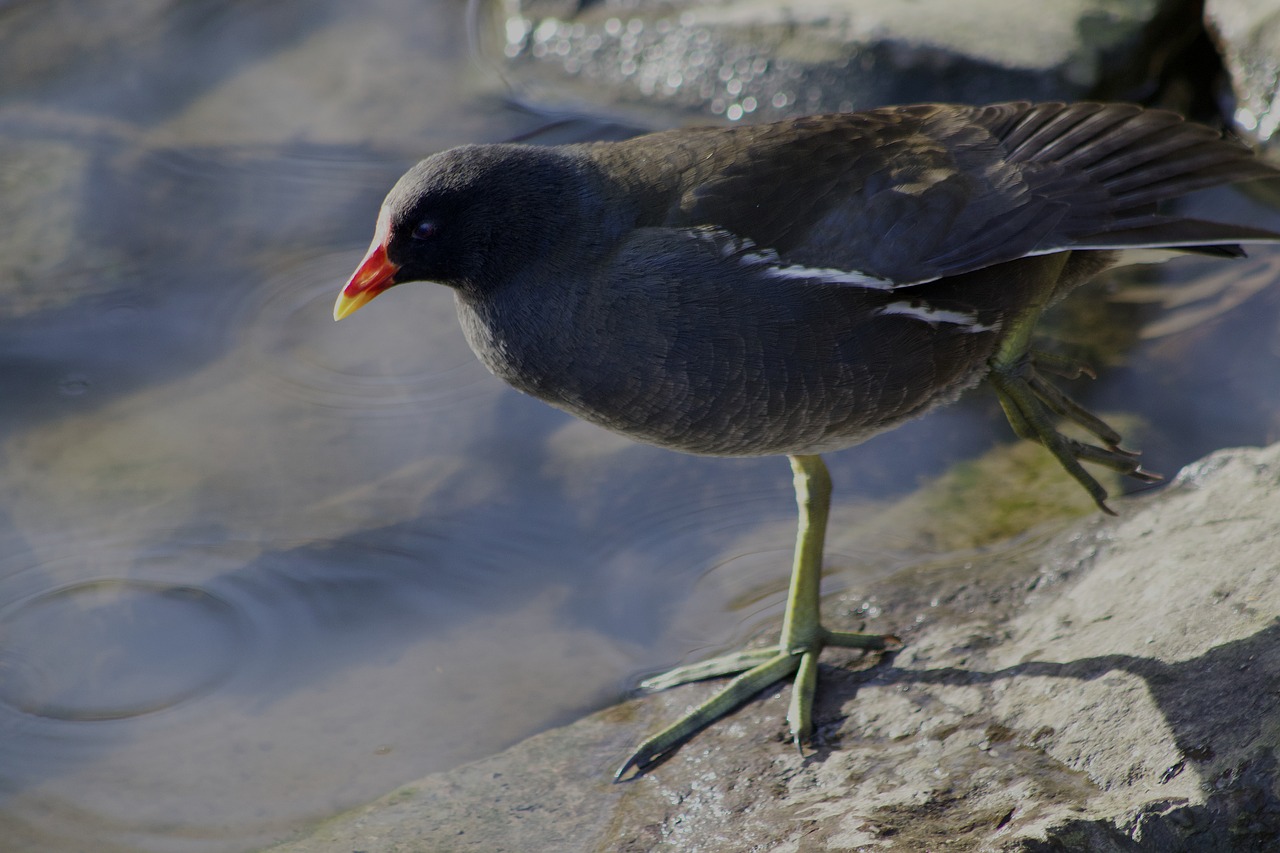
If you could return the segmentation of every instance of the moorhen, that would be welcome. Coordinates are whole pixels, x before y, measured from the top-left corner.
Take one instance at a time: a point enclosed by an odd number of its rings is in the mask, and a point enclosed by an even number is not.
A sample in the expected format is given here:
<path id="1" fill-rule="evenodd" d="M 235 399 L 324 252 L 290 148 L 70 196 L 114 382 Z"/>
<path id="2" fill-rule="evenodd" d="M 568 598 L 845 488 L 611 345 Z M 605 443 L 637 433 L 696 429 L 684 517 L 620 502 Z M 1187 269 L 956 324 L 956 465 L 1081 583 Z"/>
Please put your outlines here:
<path id="1" fill-rule="evenodd" d="M 1170 112 L 1117 104 L 1004 103 L 986 106 L 917 105 L 791 119 L 763 125 L 672 130 L 623 141 L 543 147 L 513 144 L 467 145 L 428 157 L 406 173 L 385 198 L 371 247 L 334 306 L 339 320 L 395 284 L 428 279 L 452 287 L 465 337 L 485 367 L 521 391 L 632 439 L 688 453 L 727 456 L 787 454 L 801 517 L 780 644 L 682 667 L 645 683 L 653 689 L 741 671 L 723 690 L 674 725 L 643 742 L 617 773 L 642 772 L 699 730 L 770 684 L 796 673 L 787 722 L 798 744 L 809 735 L 818 656 L 824 645 L 880 650 L 896 647 L 895 637 L 829 631 L 820 624 L 818 590 L 831 482 L 819 454 L 847 447 L 948 402 L 985 379 L 995 390 L 1016 435 L 1042 443 L 1106 512 L 1106 493 L 1081 461 L 1152 481 L 1114 429 L 1060 392 L 1045 375 L 1075 376 L 1084 368 L 1031 350 L 1029 338 L 1043 310 L 1103 269 L 1187 252 L 1236 258 L 1242 242 L 1280 241 L 1279 233 L 1164 214 L 1159 203 L 1203 187 L 1280 175 L 1242 146 Z M 1096 436 L 1096 445 L 1065 437 L 1054 425 L 1060 417 Z"/>

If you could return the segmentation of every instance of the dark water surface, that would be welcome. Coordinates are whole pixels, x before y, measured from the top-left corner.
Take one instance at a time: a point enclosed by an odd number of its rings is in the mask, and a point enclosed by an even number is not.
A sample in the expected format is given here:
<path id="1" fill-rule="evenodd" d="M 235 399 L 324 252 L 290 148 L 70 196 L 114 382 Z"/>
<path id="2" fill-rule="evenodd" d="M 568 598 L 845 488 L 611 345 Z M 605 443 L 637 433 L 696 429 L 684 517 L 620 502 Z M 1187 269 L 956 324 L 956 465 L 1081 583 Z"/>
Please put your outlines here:
<path id="1" fill-rule="evenodd" d="M 296 828 L 615 700 L 643 672 L 742 641 L 781 610 L 794 513 L 786 462 L 701 460 L 632 445 L 508 390 L 476 364 L 457 327 L 449 292 L 429 285 L 402 288 L 335 326 L 330 305 L 367 244 L 381 195 L 413 160 L 455 144 L 525 136 L 555 141 L 618 134 L 610 125 L 558 124 L 503 105 L 497 84 L 467 64 L 462 7 L 455 3 L 135 2 L 0 4 L 0 534 L 0 850 L 236 851 L 264 844 Z M 1279 254 L 1261 251 L 1243 264 L 1186 263 L 1143 273 L 1146 284 L 1186 283 L 1239 306 L 1213 317 L 1111 306 L 1146 323 L 1187 319 L 1187 329 L 1132 346 L 1128 360 L 1087 389 L 1091 405 L 1139 414 L 1150 467 L 1167 472 L 1221 445 L 1274 441 L 1280 428 Z M 828 562 L 847 569 L 832 586 L 857 584 L 857 567 L 912 559 L 914 545 L 889 531 L 851 533 L 859 499 L 891 498 L 1010 437 L 990 399 L 980 397 L 831 459 L 841 498 Z M 1280 226 L 1280 216 L 1232 191 L 1206 195 L 1203 213 Z"/>

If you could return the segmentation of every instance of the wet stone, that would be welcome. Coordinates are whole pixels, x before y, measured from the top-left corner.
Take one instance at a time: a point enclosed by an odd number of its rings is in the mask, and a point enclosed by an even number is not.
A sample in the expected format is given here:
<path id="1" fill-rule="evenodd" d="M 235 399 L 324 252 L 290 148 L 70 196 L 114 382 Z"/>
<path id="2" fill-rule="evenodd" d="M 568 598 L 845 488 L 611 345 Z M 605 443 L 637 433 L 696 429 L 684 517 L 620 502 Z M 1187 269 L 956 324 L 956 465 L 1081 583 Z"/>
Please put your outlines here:
<path id="1" fill-rule="evenodd" d="M 1280 674 L 1274 543 L 1280 532 L 1279 444 L 1266 449 L 1223 450 L 1153 499 L 1126 502 L 1120 519 L 1084 519 L 1029 548 L 986 549 L 975 560 L 908 568 L 869 585 L 862 597 L 886 602 L 883 614 L 863 621 L 849 604 L 833 607 L 842 629 L 888 630 L 939 598 L 965 596 L 973 607 L 931 609 L 927 618 L 904 633 L 907 647 L 893 659 L 869 668 L 850 655 L 827 654 L 820 676 L 816 744 L 803 759 L 781 736 L 789 691 L 773 690 L 697 736 L 670 759 L 633 783 L 610 785 L 610 771 L 639 737 L 708 695 L 716 685 L 690 685 L 620 705 L 522 743 L 500 755 L 428 778 L 342 818 L 275 853 L 413 849 L 768 850 L 989 851 L 1273 850 L 1280 841 L 1280 775 L 1271 736 L 1280 718 L 1268 687 Z M 1029 589 L 1025 581 L 1048 565 L 1068 568 L 1064 577 Z"/>
<path id="2" fill-rule="evenodd" d="M 1280 0 L 1209 0 L 1205 6 L 1206 25 L 1222 56 L 1236 101 L 1233 119 L 1237 129 L 1254 141 L 1275 148 L 1275 136 L 1280 129 Z"/>
<path id="3" fill-rule="evenodd" d="M 481 47 L 525 95 L 541 103 L 634 111 L 687 110 L 733 121 L 852 109 L 892 102 L 1080 98 L 1137 53 L 1144 27 L 1162 5 L 1156 0 L 1134 0 L 1118 4 L 1084 0 L 1045 7 L 999 0 L 961 6 L 944 0 L 907 4 L 849 2 L 838 5 L 802 2 L 780 6 L 748 2 L 709 4 L 655 2 L 590 4 L 580 10 L 537 0 L 508 0 L 488 6 Z"/>

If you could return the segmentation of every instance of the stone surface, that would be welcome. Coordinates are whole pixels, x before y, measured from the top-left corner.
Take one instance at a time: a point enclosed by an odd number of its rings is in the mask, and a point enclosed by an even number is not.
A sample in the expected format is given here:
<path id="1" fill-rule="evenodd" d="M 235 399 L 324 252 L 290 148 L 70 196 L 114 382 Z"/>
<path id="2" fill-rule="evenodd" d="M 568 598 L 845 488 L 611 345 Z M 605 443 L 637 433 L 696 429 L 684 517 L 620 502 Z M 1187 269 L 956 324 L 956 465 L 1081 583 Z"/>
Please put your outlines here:
<path id="1" fill-rule="evenodd" d="M 788 690 L 776 689 L 704 732 L 650 774 L 625 784 L 610 784 L 611 772 L 635 742 L 714 690 L 714 685 L 693 685 L 638 699 L 530 739 L 497 756 L 422 780 L 277 849 L 276 853 L 547 850 L 580 851 L 1027 851 L 1265 851 L 1280 845 L 1276 750 L 1280 731 L 1280 586 L 1273 581 L 1280 566 L 1280 447 L 1221 451 L 1182 472 L 1174 484 L 1153 498 L 1122 504 L 1121 519 L 1091 518 L 1063 530 L 1039 532 L 891 576 L 826 607 L 836 627 L 899 631 L 908 645 L 883 663 L 829 651 L 819 684 L 817 745 L 803 758 L 781 737 Z"/>
<path id="2" fill-rule="evenodd" d="M 1280 0 L 1208 0 L 1205 5 L 1206 25 L 1218 48 L 1230 77 L 1231 87 L 1236 99 L 1234 121 L 1237 128 L 1258 143 L 1273 143 L 1280 124 Z"/>
<path id="3" fill-rule="evenodd" d="M 959 4 L 946 0 L 887 3 L 876 0 L 797 0 L 784 4 L 752 0 L 710 3 L 657 0 L 579 4 L 553 0 L 505 0 L 489 4 L 481 31 L 487 54 L 505 68 L 519 95 L 541 104 L 633 113 L 639 110 L 681 108 L 735 120 L 756 114 L 763 118 L 921 101 L 988 102 L 1005 99 L 1077 99 L 1097 89 L 1105 79 L 1143 64 L 1147 26 L 1169 4 L 1156 0 L 1075 0 L 1046 4 L 993 0 Z"/>

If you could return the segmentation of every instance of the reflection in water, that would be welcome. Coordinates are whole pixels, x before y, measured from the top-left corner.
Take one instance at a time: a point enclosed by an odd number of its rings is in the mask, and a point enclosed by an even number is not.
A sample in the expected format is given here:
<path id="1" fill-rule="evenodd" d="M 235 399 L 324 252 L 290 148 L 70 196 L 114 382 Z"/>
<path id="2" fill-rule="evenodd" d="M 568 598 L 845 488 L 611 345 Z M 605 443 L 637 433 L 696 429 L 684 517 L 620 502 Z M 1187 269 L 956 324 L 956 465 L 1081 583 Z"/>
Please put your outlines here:
<path id="1" fill-rule="evenodd" d="M 179 815 L 184 834 L 220 838 L 215 849 L 239 849 L 262 843 L 285 828 L 384 792 L 390 779 L 403 781 L 493 751 L 526 731 L 607 699 L 609 683 L 628 663 L 609 638 L 559 623 L 571 595 L 565 587 L 494 583 L 522 555 L 503 553 L 504 543 L 472 547 L 429 522 L 385 529 L 345 540 L 289 544 L 199 541 L 180 531 L 137 531 L 141 542 L 100 538 L 78 530 L 73 552 L 38 562 L 32 554 L 6 561 L 0 596 L 12 603 L 0 616 L 0 736 L 6 808 L 0 820 L 6 839 L 24 839 L 36 850 L 75 849 L 75 838 L 94 840 L 94 849 L 176 849 L 164 837 Z M 517 704 L 486 687 L 497 678 Z M 522 635 L 540 639 L 530 650 L 511 640 Z M 111 578 L 67 584 L 65 579 L 106 574 Z M 66 544 L 46 543 L 41 552 L 66 551 Z M 547 682 L 566 685 L 558 695 L 542 688 Z"/>
<path id="2" fill-rule="evenodd" d="M 697 460 L 625 442 L 505 389 L 468 352 L 447 289 L 409 285 L 335 327 L 332 296 L 363 251 L 381 196 L 410 161 L 453 144 L 527 136 L 548 143 L 620 132 L 612 126 L 549 122 L 506 108 L 461 78 L 460 4 L 420 7 L 382 0 L 368 4 L 156 4 L 103 19 L 96 52 L 44 50 L 29 75 L 0 75 L 0 210 L 11 222 L 0 236 L 0 758 L 0 847 L 17 850 L 226 851 L 250 849 L 426 774 L 476 757 L 617 697 L 635 675 L 738 643 L 777 615 L 795 517 L 786 462 Z M 1141 349 L 1080 394 L 1091 407 L 1143 410 L 1157 427 L 1140 440 L 1152 468 L 1168 472 L 1223 442 L 1260 442 L 1276 427 L 1280 382 L 1276 289 L 1256 288 L 1246 309 Z M 827 564 L 834 569 L 898 566 L 919 544 L 861 527 L 857 499 L 898 495 L 1007 436 L 999 412 L 979 397 L 829 460 L 839 484 Z M 14 31 L 30 39 L 41 19 L 16 8 L 0 13 L 0 69 L 15 63 Z M 1251 209 L 1252 222 L 1276 228 L 1275 212 Z M 42 45 L 66 37 L 52 16 Z M 862 575 L 844 572 L 830 588 L 856 585 Z M 1212 393 L 1212 407 L 1184 404 Z"/>
<path id="3" fill-rule="evenodd" d="M 427 773 L 476 757 L 611 699 L 633 664 L 631 648 L 576 615 L 611 595 L 575 553 L 571 517 L 539 445 L 562 419 L 507 396 L 468 353 L 446 290 L 406 290 L 401 310 L 341 329 L 331 322 L 332 292 L 367 242 L 366 221 L 395 177 L 417 156 L 455 143 L 536 132 L 536 118 L 500 110 L 454 85 L 459 7 L 276 3 L 269 11 L 234 3 L 198 20 L 182 11 L 146 23 L 133 9 L 118 33 L 128 50 L 68 51 L 17 99 L 0 103 L 0 209 L 14 225 L 0 236 L 0 482 L 0 846 L 6 850 L 242 850 L 256 847 Z M 41 23 L 0 17 L 0 49 Z M 98 46 L 114 38 L 116 19 L 102 19 Z M 228 49 L 217 62 L 199 63 L 221 39 Z M 392 103 L 388 91 L 411 93 L 412 103 Z M 560 139 L 590 129 L 574 124 L 557 131 Z M 58 40 L 56 15 L 42 44 Z"/>
<path id="4" fill-rule="evenodd" d="M 244 300 L 236 326 L 242 329 L 243 339 L 235 347 L 249 376 L 271 385 L 265 392 L 294 395 L 319 410 L 338 408 L 342 416 L 355 417 L 400 413 L 419 414 L 478 397 L 491 397 L 499 391 L 456 333 L 451 294 L 443 287 L 414 294 L 413 304 L 380 319 L 374 345 L 370 345 L 369 327 L 347 334 L 317 334 L 316 319 L 332 302 L 332 282 L 354 254 L 347 250 L 287 264 L 277 273 L 264 276 L 265 288 Z"/>

